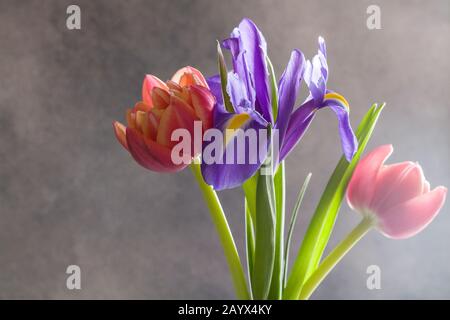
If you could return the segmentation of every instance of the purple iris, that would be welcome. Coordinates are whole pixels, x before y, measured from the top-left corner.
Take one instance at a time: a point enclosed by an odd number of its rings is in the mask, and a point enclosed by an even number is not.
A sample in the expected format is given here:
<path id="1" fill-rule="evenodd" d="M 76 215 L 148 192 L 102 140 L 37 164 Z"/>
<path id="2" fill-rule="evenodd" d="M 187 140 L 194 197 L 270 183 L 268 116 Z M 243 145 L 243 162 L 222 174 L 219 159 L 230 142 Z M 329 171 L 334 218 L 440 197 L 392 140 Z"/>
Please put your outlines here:
<path id="1" fill-rule="evenodd" d="M 298 50 L 293 50 L 287 66 L 278 84 L 278 111 L 275 116 L 272 111 L 272 99 L 268 65 L 267 45 L 263 35 L 252 21 L 246 18 L 232 32 L 230 37 L 222 42 L 222 46 L 230 51 L 234 69 L 228 73 L 226 90 L 234 110 L 230 112 L 226 110 L 221 89 L 220 75 L 216 75 L 208 79 L 208 84 L 217 101 L 214 117 L 214 127 L 224 132 L 228 129 L 236 129 L 237 125 L 244 132 L 251 128 L 257 131 L 270 127 L 278 130 L 279 152 L 275 162 L 282 161 L 302 137 L 313 118 L 316 110 L 325 107 L 329 107 L 337 114 L 342 145 L 346 157 L 349 161 L 357 150 L 357 142 L 349 123 L 348 110 L 348 104 L 342 96 L 326 89 L 326 84 L 328 72 L 324 39 L 319 38 L 319 52 L 311 61 L 306 61 L 302 52 Z M 267 152 L 267 144 L 258 143 L 258 156 L 254 154 L 254 148 L 246 141 L 243 155 L 238 143 L 226 143 L 223 150 L 221 163 L 207 163 L 203 160 L 201 168 L 205 181 L 217 190 L 233 188 L 239 186 L 260 168 Z M 303 76 L 311 94 L 302 105 L 294 111 L 294 106 Z M 226 161 L 231 152 L 234 161 Z M 238 161 L 239 156 L 245 156 L 245 162 Z M 203 150 L 209 145 L 213 141 L 204 143 Z"/>
<path id="2" fill-rule="evenodd" d="M 317 110 L 326 107 L 331 108 L 335 113 L 338 119 L 339 125 L 339 130 L 342 148 L 345 156 L 348 161 L 352 159 L 358 147 L 358 143 L 350 124 L 349 117 L 349 105 L 345 98 L 337 93 L 327 89 L 326 85 L 328 77 L 328 67 L 326 57 L 326 45 L 323 38 L 319 36 L 319 47 L 318 54 L 313 57 L 312 61 L 307 61 L 304 70 L 303 77 L 310 92 L 310 94 L 306 101 L 289 116 L 289 121 L 286 134 L 281 147 L 280 158 L 284 159 L 287 155 L 300 140 L 311 122 Z"/>

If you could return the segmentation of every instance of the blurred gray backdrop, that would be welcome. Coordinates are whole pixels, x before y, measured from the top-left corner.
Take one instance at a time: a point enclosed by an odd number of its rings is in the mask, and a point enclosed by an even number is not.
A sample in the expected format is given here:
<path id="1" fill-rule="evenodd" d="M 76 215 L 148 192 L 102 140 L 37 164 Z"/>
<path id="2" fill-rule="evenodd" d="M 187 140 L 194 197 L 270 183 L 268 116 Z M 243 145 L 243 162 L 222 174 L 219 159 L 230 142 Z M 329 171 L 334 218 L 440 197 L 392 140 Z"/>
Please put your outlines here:
<path id="1" fill-rule="evenodd" d="M 389 161 L 418 160 L 432 185 L 450 185 L 448 132 L 450 91 L 449 86 L 449 1 L 299 1 L 274 0 L 110 1 L 10 1 L 0 0 L 0 298 L 63 299 L 91 298 L 184 299 L 228 299 L 234 296 L 225 260 L 210 218 L 189 170 L 176 174 L 156 174 L 139 167 L 114 139 L 112 120 L 124 120 L 125 109 L 139 100 L 143 76 L 148 72 L 167 80 L 180 66 L 193 65 L 209 75 L 216 72 L 215 40 L 225 38 L 243 17 L 249 17 L 257 23 L 268 41 L 270 54 L 279 77 L 293 48 L 300 48 L 308 58 L 315 54 L 319 34 L 327 39 L 330 73 L 329 87 L 345 95 L 350 102 L 352 123 L 356 125 L 373 101 L 388 103 L 368 148 L 387 143 L 395 144 L 395 152 Z M 401 241 L 390 240 L 373 231 L 354 248 L 313 295 L 315 299 L 450 298 L 450 219 L 448 203 L 429 228 L 414 238 Z M 336 120 L 331 111 L 323 110 L 318 114 L 309 131 L 287 161 L 288 211 L 292 208 L 298 188 L 310 170 L 313 177 L 296 229 L 292 254 L 296 253 L 303 234 L 320 195 L 341 153 Z M 244 249 L 243 200 L 239 189 L 220 193 L 241 253 Z M 340 240 L 360 219 L 343 205 L 330 246 Z M 82 291 L 66 290 L 66 267 L 72 264 L 80 265 L 82 274 Z M 81 7 L 82 30 L 67 30 L 66 25 L 66 7 L 75 3 Z M 380 5 L 382 30 L 368 30 L 366 10 L 369 4 Z M 381 267 L 381 290 L 368 290 L 366 268 L 373 263 Z"/>

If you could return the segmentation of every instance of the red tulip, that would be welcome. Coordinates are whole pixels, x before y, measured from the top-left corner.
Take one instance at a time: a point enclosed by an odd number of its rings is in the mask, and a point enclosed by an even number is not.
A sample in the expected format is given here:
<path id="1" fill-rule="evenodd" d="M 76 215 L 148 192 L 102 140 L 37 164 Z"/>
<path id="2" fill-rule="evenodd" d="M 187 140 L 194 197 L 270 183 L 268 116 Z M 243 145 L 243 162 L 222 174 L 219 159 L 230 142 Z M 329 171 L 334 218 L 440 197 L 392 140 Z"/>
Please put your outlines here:
<path id="1" fill-rule="evenodd" d="M 186 129 L 193 135 L 194 121 L 201 121 L 203 130 L 209 129 L 212 125 L 212 115 L 215 99 L 211 93 L 204 77 L 197 69 L 188 66 L 178 70 L 170 80 L 165 83 L 153 75 L 146 75 L 143 83 L 142 98 L 132 109 L 128 109 L 126 113 L 127 126 L 115 121 L 113 125 L 117 139 L 130 153 L 139 164 L 148 169 L 159 172 L 176 172 L 185 168 L 188 164 L 176 164 L 172 161 L 171 154 L 172 149 L 178 142 L 170 140 L 173 131 L 180 128 Z"/>
<path id="2" fill-rule="evenodd" d="M 347 200 L 351 208 L 364 215 L 372 217 L 376 227 L 386 236 L 399 239 L 411 237 L 425 228 L 439 212 L 445 201 L 447 188 L 440 186 L 430 191 L 430 184 L 425 178 L 420 165 L 410 161 L 388 165 L 383 164 L 393 151 L 393 147 L 389 145 L 383 145 L 370 152 L 358 165 L 352 177 L 347 190 Z"/>

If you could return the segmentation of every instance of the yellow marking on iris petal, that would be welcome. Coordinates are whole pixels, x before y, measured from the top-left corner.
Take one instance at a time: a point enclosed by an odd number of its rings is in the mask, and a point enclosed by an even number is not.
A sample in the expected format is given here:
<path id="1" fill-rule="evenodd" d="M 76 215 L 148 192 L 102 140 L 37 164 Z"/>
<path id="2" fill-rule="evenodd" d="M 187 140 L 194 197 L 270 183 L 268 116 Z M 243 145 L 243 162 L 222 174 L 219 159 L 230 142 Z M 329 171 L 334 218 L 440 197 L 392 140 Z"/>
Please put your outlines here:
<path id="1" fill-rule="evenodd" d="M 250 115 L 246 113 L 241 113 L 239 114 L 235 114 L 228 122 L 226 127 L 225 128 L 225 145 L 227 145 L 234 135 L 235 131 L 238 129 L 242 128 L 247 122 L 250 118 Z"/>
<path id="2" fill-rule="evenodd" d="M 350 107 L 348 101 L 341 95 L 337 93 L 333 92 L 325 94 L 324 99 L 328 99 L 335 100 L 339 101 L 347 110 L 348 111 L 350 111 Z"/>

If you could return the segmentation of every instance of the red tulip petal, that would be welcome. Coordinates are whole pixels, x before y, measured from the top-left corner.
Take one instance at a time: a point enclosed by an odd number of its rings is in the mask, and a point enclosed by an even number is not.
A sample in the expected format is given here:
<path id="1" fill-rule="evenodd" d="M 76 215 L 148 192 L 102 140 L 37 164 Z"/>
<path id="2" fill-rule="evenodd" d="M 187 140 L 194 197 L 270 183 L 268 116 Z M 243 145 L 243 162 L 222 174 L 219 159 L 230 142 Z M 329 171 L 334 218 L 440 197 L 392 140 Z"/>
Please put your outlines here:
<path id="1" fill-rule="evenodd" d="M 132 110 L 134 112 L 140 111 L 147 112 L 151 110 L 152 108 L 153 107 L 147 104 L 142 101 L 140 101 L 136 103 Z"/>
<path id="2" fill-rule="evenodd" d="M 189 126 L 193 125 L 193 121 L 197 120 L 196 114 L 195 113 L 192 107 L 183 100 L 179 98 L 176 96 L 172 96 L 171 99 L 171 106 L 175 107 L 181 127 Z"/>
<path id="3" fill-rule="evenodd" d="M 195 137 L 194 130 L 195 125 L 195 121 L 199 121 L 193 110 L 191 106 L 190 106 L 182 100 L 176 97 L 172 97 L 171 104 L 174 107 L 177 120 L 179 124 L 179 128 L 184 128 L 189 132 L 191 139 L 191 148 L 190 152 L 191 156 L 195 155 L 201 152 L 202 140 L 197 146 L 194 139 L 202 137 Z M 174 145 L 178 143 L 176 140 L 173 144 Z"/>
<path id="4" fill-rule="evenodd" d="M 214 107 L 215 101 L 214 97 L 209 90 L 201 86 L 193 85 L 190 89 L 191 94 L 192 102 L 195 112 L 198 117 L 202 122 L 204 130 L 208 129 L 212 127 L 212 122 L 213 118 L 212 113 Z"/>
<path id="5" fill-rule="evenodd" d="M 181 85 L 182 86 L 190 85 L 194 84 L 203 86 L 207 88 L 209 88 L 207 83 L 204 77 L 200 71 L 195 68 L 188 66 L 178 70 L 173 76 L 171 80 Z M 185 74 L 189 75 L 186 78 L 186 76 L 182 79 Z"/>
<path id="6" fill-rule="evenodd" d="M 126 135 L 130 153 L 136 161 L 142 166 L 150 170 L 160 172 L 176 172 L 182 170 L 187 166 L 186 164 L 178 165 L 173 164 L 171 157 L 171 149 L 160 145 L 149 139 L 145 138 L 134 129 L 127 128 Z"/>
<path id="7" fill-rule="evenodd" d="M 160 117 L 157 117 L 154 112 L 149 112 L 148 115 L 149 134 L 150 139 L 155 140 L 156 140 L 158 125 L 159 127 L 159 121 Z"/>
<path id="8" fill-rule="evenodd" d="M 126 112 L 127 127 L 134 128 L 136 128 L 135 114 L 132 109 L 127 109 Z"/>
<path id="9" fill-rule="evenodd" d="M 165 110 L 161 117 L 159 124 L 156 140 L 157 143 L 167 147 L 170 147 L 175 143 L 171 141 L 171 135 L 174 130 L 180 127 L 176 117 L 174 107 L 170 104 Z"/>
<path id="10" fill-rule="evenodd" d="M 153 104 L 154 108 L 160 109 L 164 109 L 169 105 L 170 99 L 170 95 L 168 91 L 157 87 L 154 87 L 151 93 L 152 99 Z"/>
<path id="11" fill-rule="evenodd" d="M 137 111 L 136 114 L 136 127 L 145 137 L 149 137 L 150 133 L 149 121 L 148 114 L 147 112 L 139 111 Z"/>
<path id="12" fill-rule="evenodd" d="M 191 96 L 188 88 L 187 87 L 183 87 L 182 89 L 181 87 L 181 91 L 177 91 L 177 90 L 172 91 L 173 95 L 184 101 L 187 104 L 193 109 L 190 104 L 191 104 Z"/>
<path id="13" fill-rule="evenodd" d="M 113 124 L 115 135 L 120 144 L 126 149 L 128 150 L 128 147 L 126 137 L 126 127 L 122 124 L 116 121 L 114 121 Z"/>
<path id="14" fill-rule="evenodd" d="M 177 91 L 180 92 L 182 91 L 182 87 L 177 83 L 173 81 L 169 80 L 166 83 L 169 89 L 173 91 Z"/>
<path id="15" fill-rule="evenodd" d="M 156 77 L 152 75 L 146 75 L 143 82 L 142 93 L 142 98 L 144 103 L 151 107 L 153 107 L 153 101 L 152 103 L 151 93 L 154 87 L 158 87 L 163 89 L 168 90 L 167 86 L 166 85 L 163 81 Z"/>

